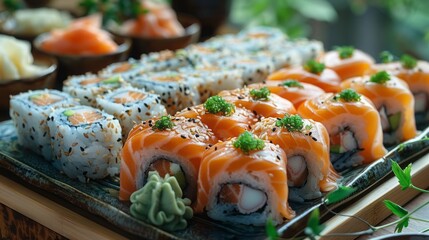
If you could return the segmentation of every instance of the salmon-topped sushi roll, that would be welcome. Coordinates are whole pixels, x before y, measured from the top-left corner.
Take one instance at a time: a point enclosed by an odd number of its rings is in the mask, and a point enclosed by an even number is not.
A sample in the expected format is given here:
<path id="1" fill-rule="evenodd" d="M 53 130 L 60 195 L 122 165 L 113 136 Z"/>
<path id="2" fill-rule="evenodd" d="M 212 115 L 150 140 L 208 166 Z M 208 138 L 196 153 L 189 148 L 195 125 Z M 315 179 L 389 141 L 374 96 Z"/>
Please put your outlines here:
<path id="1" fill-rule="evenodd" d="M 204 153 L 200 168 L 198 180 L 198 196 L 195 211 L 200 212 L 206 210 L 209 217 L 217 220 L 243 224 L 264 225 L 268 219 L 272 219 L 275 224 L 280 224 L 286 219 L 290 219 L 295 215 L 288 203 L 288 193 L 286 165 L 286 156 L 283 150 L 278 146 L 254 137 L 251 133 L 245 132 L 238 137 L 224 142 L 217 143 Z"/>
<path id="2" fill-rule="evenodd" d="M 417 135 L 414 113 L 414 98 L 406 83 L 400 79 L 394 76 L 389 74 L 385 71 L 382 71 L 370 76 L 352 78 L 342 82 L 342 86 L 344 89 L 351 88 L 370 99 L 378 110 L 381 118 L 381 122 L 383 129 L 383 140 L 385 145 L 390 146 L 405 141 L 414 137 Z"/>
<path id="3" fill-rule="evenodd" d="M 270 91 L 270 92 L 290 101 L 296 109 L 305 101 L 309 99 L 313 98 L 325 93 L 323 89 L 312 84 L 296 81 L 298 80 L 288 79 L 289 80 L 280 81 L 272 80 L 268 80 L 263 83 L 259 84 L 253 84 L 248 87 L 252 89 L 257 88 L 267 87 Z"/>
<path id="4" fill-rule="evenodd" d="M 147 180 L 149 171 L 157 171 L 162 178 L 167 174 L 176 177 L 184 193 L 184 197 L 195 200 L 197 189 L 197 183 L 198 173 L 203 154 L 206 149 L 218 141 L 211 131 L 198 119 L 191 119 L 183 117 L 174 117 L 164 116 L 146 121 L 134 127 L 123 147 L 121 153 L 122 159 L 120 171 L 120 189 L 119 198 L 122 200 L 129 200 L 131 194 L 135 191 L 143 187 Z"/>
<path id="5" fill-rule="evenodd" d="M 235 104 L 236 107 L 240 107 L 245 108 L 251 111 L 256 115 L 259 115 L 263 117 L 282 117 L 286 114 L 292 114 L 296 113 L 296 109 L 290 101 L 272 93 L 267 87 L 255 88 L 248 88 L 246 87 L 242 89 L 229 90 L 223 91 L 218 94 L 220 96 L 224 99 Z"/>
<path id="6" fill-rule="evenodd" d="M 383 135 L 381 122 L 379 114 L 371 101 L 366 97 L 351 89 L 346 89 L 337 94 L 327 93 L 306 101 L 299 107 L 298 112 L 303 118 L 309 118 L 321 123 L 327 128 L 330 138 L 330 143 L 331 161 L 336 170 L 340 171 L 352 166 L 370 163 L 384 156 L 387 152 L 383 145 Z"/>
<path id="7" fill-rule="evenodd" d="M 251 126 L 258 120 L 256 115 L 252 112 L 244 108 L 235 107 L 233 103 L 227 101 L 219 96 L 212 96 L 203 105 L 199 105 L 194 107 L 190 107 L 176 114 L 176 116 L 182 116 L 193 119 L 199 119 L 212 130 L 216 137 L 221 140 L 227 140 L 251 129 Z"/>
<path id="8" fill-rule="evenodd" d="M 429 63 L 425 61 L 419 61 L 412 57 L 408 55 L 403 55 L 400 60 L 400 61 L 381 64 L 376 64 L 374 67 L 375 71 L 380 71 L 384 70 L 397 77 L 403 80 L 408 84 L 409 88 L 413 94 L 415 99 L 414 110 L 416 115 L 416 119 L 417 123 L 429 121 Z"/>
<path id="9" fill-rule="evenodd" d="M 321 59 L 321 61 L 325 64 L 327 68 L 334 70 L 342 80 L 345 80 L 352 77 L 363 76 L 371 71 L 371 67 L 375 62 L 373 58 L 369 55 L 360 50 L 354 48 L 350 46 L 344 46 L 342 47 L 337 47 L 336 50 L 325 53 Z"/>
<path id="10" fill-rule="evenodd" d="M 307 83 L 315 85 L 321 88 L 327 92 L 338 92 L 340 89 L 340 84 L 341 80 L 339 76 L 332 70 L 324 67 L 325 65 L 314 60 L 310 60 L 302 67 L 284 68 L 277 71 L 268 76 L 268 80 L 284 81 L 289 79 L 293 79 L 298 81 Z"/>
<path id="11" fill-rule="evenodd" d="M 314 199 L 322 196 L 322 192 L 330 191 L 337 188 L 336 180 L 340 177 L 335 171 L 330 161 L 329 152 L 329 135 L 327 130 L 321 123 L 308 119 L 303 119 L 298 115 L 288 115 L 281 119 L 271 118 L 266 118 L 255 124 L 252 131 L 258 137 L 278 145 L 285 151 L 288 160 L 286 165 L 288 178 L 289 192 L 289 199 L 299 201 Z"/>

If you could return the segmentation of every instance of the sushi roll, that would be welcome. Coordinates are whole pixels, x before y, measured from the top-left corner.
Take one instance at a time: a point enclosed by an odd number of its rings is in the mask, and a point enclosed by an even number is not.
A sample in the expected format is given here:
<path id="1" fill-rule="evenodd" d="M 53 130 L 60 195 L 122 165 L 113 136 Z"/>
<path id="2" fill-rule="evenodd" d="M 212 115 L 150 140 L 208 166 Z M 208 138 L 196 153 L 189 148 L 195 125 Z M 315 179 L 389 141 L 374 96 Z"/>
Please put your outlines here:
<path id="1" fill-rule="evenodd" d="M 218 63 L 219 59 L 235 55 L 229 50 L 224 48 L 222 45 L 218 46 L 214 44 L 211 44 L 207 42 L 204 42 L 199 44 L 191 45 L 182 50 L 178 50 L 177 53 L 178 54 L 186 56 L 192 64 L 191 68 L 196 65 L 207 64 L 213 64 Z"/>
<path id="2" fill-rule="evenodd" d="M 329 135 L 326 129 L 321 123 L 308 119 L 303 119 L 298 115 L 288 115 L 280 119 L 272 118 L 266 118 L 255 124 L 252 131 L 257 136 L 262 139 L 278 145 L 285 151 L 287 158 L 287 169 L 289 192 L 289 200 L 300 201 L 309 200 L 321 197 L 323 192 L 331 191 L 337 188 L 336 180 L 340 177 L 335 171 L 330 161 L 329 152 Z"/>
<path id="3" fill-rule="evenodd" d="M 128 81 L 133 78 L 143 73 L 153 71 L 153 67 L 149 65 L 145 65 L 138 60 L 132 58 L 127 61 L 115 63 L 109 65 L 100 71 L 98 75 L 102 77 L 103 78 L 110 78 L 108 77 L 119 75 L 123 80 Z"/>
<path id="4" fill-rule="evenodd" d="M 302 60 L 300 52 L 298 50 L 290 48 L 281 48 L 282 47 L 278 46 L 270 48 L 267 50 L 258 51 L 253 55 L 257 57 L 268 58 L 272 62 L 274 66 L 274 70 L 278 70 L 282 68 L 293 66 L 297 66 L 302 64 Z"/>
<path id="5" fill-rule="evenodd" d="M 415 101 L 414 110 L 416 117 L 416 122 L 419 124 L 423 124 L 426 126 L 429 121 L 429 63 L 425 61 L 418 60 L 408 55 L 403 55 L 399 61 L 389 63 L 381 64 L 377 64 L 373 67 L 375 72 L 384 70 L 393 75 L 403 80 L 408 84 L 409 88 L 413 94 Z"/>
<path id="6" fill-rule="evenodd" d="M 242 71 L 235 69 L 231 69 L 219 67 L 215 65 L 199 64 L 192 68 L 183 68 L 179 70 L 182 73 L 195 78 L 198 82 L 197 87 L 200 97 L 200 102 L 205 102 L 209 97 L 217 94 L 223 90 L 227 90 L 239 88 L 243 86 L 242 75 Z"/>
<path id="7" fill-rule="evenodd" d="M 70 76 L 65 82 L 64 80 L 63 91 L 71 95 L 71 96 L 79 99 L 80 103 L 84 105 L 96 107 L 96 98 L 100 95 L 108 93 L 110 91 L 123 87 L 129 86 L 129 84 L 124 81 L 121 76 L 117 75 L 112 76 L 108 77 L 102 77 L 98 75 L 92 74 L 84 74 L 86 75 Z"/>
<path id="8" fill-rule="evenodd" d="M 237 69 L 242 70 L 243 74 L 242 76 L 244 85 L 248 85 L 253 83 L 257 83 L 261 82 L 266 79 L 267 76 L 274 71 L 275 67 L 271 59 L 266 57 L 257 56 L 249 56 L 241 55 L 241 56 L 225 58 L 219 61 L 218 65 L 223 67 Z"/>
<path id="9" fill-rule="evenodd" d="M 377 110 L 369 99 L 351 89 L 346 89 L 337 94 L 327 93 L 306 101 L 298 109 L 298 113 L 304 118 L 308 118 L 321 123 L 325 126 L 328 131 L 330 138 L 330 145 L 331 161 L 334 167 L 337 171 L 341 171 L 353 166 L 370 163 L 384 156 L 387 152 L 383 145 L 383 135 L 380 117 Z"/>
<path id="10" fill-rule="evenodd" d="M 219 96 L 212 96 L 203 104 L 188 108 L 176 114 L 176 116 L 181 116 L 194 119 L 200 119 L 203 124 L 207 125 L 219 140 L 226 140 L 237 136 L 245 131 L 249 131 L 254 123 L 258 121 L 257 116 L 251 111 L 244 108 L 235 107 L 233 103 L 227 101 Z"/>
<path id="11" fill-rule="evenodd" d="M 134 127 L 125 143 L 121 153 L 122 159 L 120 173 L 120 188 L 119 199 L 127 201 L 132 193 L 145 185 L 149 171 L 157 171 L 162 178 L 166 175 L 175 176 L 183 190 L 184 196 L 192 201 L 196 200 L 198 172 L 203 153 L 209 147 L 217 142 L 216 138 L 210 130 L 198 119 L 191 119 L 183 117 L 175 117 L 163 116 L 160 118 L 155 118 L 144 122 Z"/>
<path id="12" fill-rule="evenodd" d="M 352 78 L 342 82 L 342 89 L 351 88 L 370 99 L 378 110 L 380 115 L 383 132 L 383 141 L 385 146 L 391 146 L 415 137 L 417 133 L 414 114 L 414 98 L 406 83 L 402 80 L 392 75 L 389 75 L 386 71 L 382 71 L 370 76 Z"/>
<path id="13" fill-rule="evenodd" d="M 116 117 L 120 122 L 122 130 L 122 138 L 124 141 L 127 137 L 129 132 L 135 124 L 154 117 L 159 117 L 167 114 L 165 108 L 161 103 L 161 99 L 159 95 L 149 93 L 139 89 L 129 87 L 125 88 L 122 88 L 97 98 L 97 102 L 98 108 Z"/>
<path id="14" fill-rule="evenodd" d="M 277 28 L 270 27 L 264 26 L 257 26 L 253 27 L 250 27 L 243 30 L 236 35 L 237 38 L 240 38 L 252 40 L 265 42 L 268 46 L 268 44 L 273 44 L 283 42 L 288 40 L 287 35 L 283 32 Z"/>
<path id="15" fill-rule="evenodd" d="M 21 145 L 33 151 L 38 154 L 42 155 L 45 159 L 50 161 L 52 158 L 49 129 L 46 123 L 47 120 L 52 111 L 57 108 L 73 106 L 78 104 L 69 94 L 54 90 L 46 90 L 31 91 L 12 96 L 10 102 L 10 116 L 13 121 L 17 131 L 18 140 Z"/>
<path id="16" fill-rule="evenodd" d="M 197 88 L 199 80 L 194 77 L 175 71 L 165 71 L 149 74 L 144 74 L 130 81 L 131 85 L 134 87 L 146 90 L 148 92 L 152 92 L 161 96 L 161 102 L 166 107 L 167 111 L 170 115 L 174 115 L 177 112 L 187 107 L 196 105 L 200 103 L 200 97 Z"/>
<path id="17" fill-rule="evenodd" d="M 292 114 L 296 113 L 296 109 L 290 101 L 283 98 L 275 94 L 272 94 L 267 87 L 255 88 L 251 89 L 246 87 L 245 88 L 232 90 L 227 90 L 223 91 L 217 94 L 227 101 L 234 103 L 236 107 L 245 108 L 253 112 L 256 116 L 269 117 L 282 118 L 286 114 Z"/>
<path id="18" fill-rule="evenodd" d="M 121 133 L 121 128 L 118 120 L 111 115 L 94 108 L 86 106 L 79 106 L 70 108 L 60 108 L 51 113 L 47 122 L 49 127 L 54 160 L 54 166 L 66 174 L 70 178 L 77 179 L 82 182 L 86 182 L 92 179 L 101 179 L 107 176 L 113 176 L 119 173 L 120 156 L 119 156 L 122 144 Z"/>
<path id="19" fill-rule="evenodd" d="M 341 80 L 339 76 L 332 70 L 325 67 L 325 65 L 314 60 L 310 60 L 302 67 L 284 68 L 277 71 L 269 75 L 267 79 L 270 80 L 284 81 L 289 79 L 298 80 L 296 81 L 312 84 L 321 88 L 327 92 L 337 92 L 341 90 L 340 86 Z"/>
<path id="20" fill-rule="evenodd" d="M 166 71 L 171 70 L 176 70 L 182 67 L 191 66 L 194 64 L 190 58 L 180 50 L 175 52 L 170 50 L 163 50 L 165 51 L 156 52 L 142 55 L 140 62 L 145 66 L 149 66 L 152 70 L 154 72 Z"/>
<path id="21" fill-rule="evenodd" d="M 323 55 L 324 51 L 323 43 L 319 41 L 315 40 L 300 39 L 292 43 L 292 48 L 298 50 L 299 53 L 302 60 L 302 64 L 312 59 L 317 59 L 321 56 Z"/>
<path id="22" fill-rule="evenodd" d="M 285 99 L 289 100 L 293 104 L 296 109 L 304 102 L 309 99 L 311 99 L 325 93 L 322 89 L 312 84 L 301 82 L 294 80 L 291 79 L 282 81 L 272 80 L 267 80 L 262 83 L 249 85 L 248 87 L 252 89 L 265 87 L 269 89 L 271 93 L 275 94 Z"/>
<path id="23" fill-rule="evenodd" d="M 216 220 L 249 225 L 264 225 L 269 218 L 277 225 L 293 217 L 294 213 L 288 205 L 288 188 L 287 184 L 288 178 L 286 168 L 286 156 L 283 150 L 278 146 L 254 137 L 251 133 L 245 132 L 237 138 L 215 144 L 204 153 L 200 168 L 198 179 L 198 197 L 194 212 L 202 212 L 206 210 L 209 217 Z"/>
<path id="24" fill-rule="evenodd" d="M 336 50 L 325 53 L 321 58 L 321 62 L 325 64 L 327 68 L 334 70 L 343 81 L 349 78 L 354 77 L 362 76 L 371 72 L 371 67 L 375 62 L 373 58 L 369 55 L 360 50 L 354 48 L 350 46 L 344 46 L 342 47 L 338 47 Z"/>

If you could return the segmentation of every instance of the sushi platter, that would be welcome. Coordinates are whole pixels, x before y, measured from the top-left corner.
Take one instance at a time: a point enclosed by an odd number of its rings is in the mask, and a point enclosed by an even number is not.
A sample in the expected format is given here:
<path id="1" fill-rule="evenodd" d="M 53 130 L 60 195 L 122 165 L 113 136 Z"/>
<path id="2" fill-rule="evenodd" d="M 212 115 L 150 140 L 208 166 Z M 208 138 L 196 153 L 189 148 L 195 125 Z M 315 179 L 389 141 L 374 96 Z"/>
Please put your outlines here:
<path id="1" fill-rule="evenodd" d="M 0 172 L 33 187 L 49 198 L 59 199 L 77 212 L 128 237 L 138 237 L 146 239 L 264 239 L 266 235 L 265 224 L 271 220 L 280 236 L 290 238 L 303 234 L 309 214 L 318 207 L 323 221 L 331 221 L 330 232 L 340 229 L 341 222 L 330 212 L 350 207 L 354 214 L 365 216 L 366 209 L 399 190 L 394 186 L 378 197 L 369 192 L 392 181 L 392 161 L 403 165 L 416 162 L 416 181 L 421 184 L 424 171 L 428 172 L 429 135 L 429 64 L 406 55 L 397 60 L 391 55 L 388 62 L 376 63 L 372 57 L 360 50 L 347 46 L 326 52 L 321 42 L 307 39 L 291 40 L 278 29 L 266 27 L 252 27 L 235 34 L 225 34 L 181 49 L 146 53 L 127 60 L 121 59 L 93 71 L 70 75 L 53 89 L 36 89 L 11 96 L 9 113 L 11 120 L 0 122 Z M 77 33 L 103 36 L 106 46 L 98 42 L 89 56 L 102 57 L 119 51 L 110 34 L 101 27 L 101 16 L 95 15 L 75 20 L 65 29 L 46 33 L 47 39 L 36 44 L 50 55 L 75 56 L 74 50 L 64 45 L 65 40 Z M 324 196 L 343 186 L 352 188 L 354 193 L 337 203 L 328 203 Z M 10 37 L 0 36 L 0 40 L 18 46 L 25 45 L 30 59 L 29 46 Z M 135 33 L 142 22 L 128 22 L 127 26 Z M 171 11 L 163 6 L 149 6 L 161 11 Z M 176 34 L 185 34 L 178 21 Z M 77 44 L 85 57 L 85 44 Z M 29 69 L 36 69 L 30 60 Z"/>

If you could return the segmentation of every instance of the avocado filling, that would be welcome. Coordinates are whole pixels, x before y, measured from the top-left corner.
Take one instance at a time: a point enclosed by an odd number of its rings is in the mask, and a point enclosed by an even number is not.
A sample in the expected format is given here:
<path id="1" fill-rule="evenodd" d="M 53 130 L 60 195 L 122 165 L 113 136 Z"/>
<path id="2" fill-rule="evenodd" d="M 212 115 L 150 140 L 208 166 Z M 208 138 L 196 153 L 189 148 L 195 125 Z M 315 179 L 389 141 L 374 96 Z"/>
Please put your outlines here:
<path id="1" fill-rule="evenodd" d="M 351 131 L 350 127 L 345 127 L 343 130 L 339 131 L 339 133 L 330 137 L 330 153 L 331 161 L 334 167 L 337 171 L 341 171 L 355 164 L 355 163 L 349 159 L 353 158 L 354 154 L 360 151 L 358 143 L 356 138 L 354 132 Z"/>

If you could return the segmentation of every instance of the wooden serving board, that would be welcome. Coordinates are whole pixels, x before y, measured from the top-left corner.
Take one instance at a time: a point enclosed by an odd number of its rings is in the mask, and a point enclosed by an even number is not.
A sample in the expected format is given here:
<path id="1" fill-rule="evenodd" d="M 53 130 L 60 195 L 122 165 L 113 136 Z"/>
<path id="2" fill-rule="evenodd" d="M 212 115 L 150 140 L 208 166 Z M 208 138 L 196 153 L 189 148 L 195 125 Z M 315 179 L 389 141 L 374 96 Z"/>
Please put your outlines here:
<path id="1" fill-rule="evenodd" d="M 402 206 L 417 196 L 420 192 L 410 189 L 402 190 L 396 178 L 392 177 L 364 196 L 358 201 L 343 209 L 340 213 L 348 215 L 357 216 L 367 221 L 374 226 L 381 223 L 386 218 L 392 214 L 384 205 L 383 200 L 390 200 Z M 325 222 L 326 227 L 322 234 L 323 235 L 342 233 L 348 233 L 361 231 L 369 228 L 365 224 L 353 218 L 341 216 L 335 216 Z M 429 155 L 428 153 L 412 164 L 412 183 L 417 186 L 426 190 L 429 186 Z M 357 237 L 346 237 L 334 236 L 330 239 L 353 239 Z M 429 212 L 425 215 L 429 217 Z M 411 211 L 414 209 L 409 209 L 407 210 Z M 328 237 L 323 238 L 328 239 Z"/>

